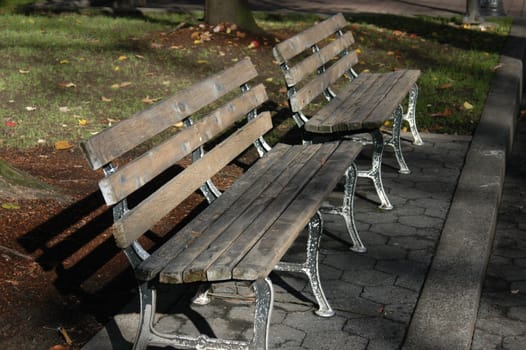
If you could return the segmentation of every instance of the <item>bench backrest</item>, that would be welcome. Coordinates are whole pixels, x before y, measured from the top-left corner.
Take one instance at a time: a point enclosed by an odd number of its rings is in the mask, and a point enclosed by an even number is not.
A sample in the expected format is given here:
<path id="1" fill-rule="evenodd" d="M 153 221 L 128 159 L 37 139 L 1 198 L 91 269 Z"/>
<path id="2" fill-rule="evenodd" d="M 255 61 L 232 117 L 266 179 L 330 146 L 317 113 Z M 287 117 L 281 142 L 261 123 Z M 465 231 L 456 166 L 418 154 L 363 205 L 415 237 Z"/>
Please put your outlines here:
<path id="1" fill-rule="evenodd" d="M 126 248 L 202 185 L 245 150 L 273 126 L 269 112 L 256 115 L 254 110 L 268 99 L 264 86 L 260 84 L 248 90 L 247 82 L 256 77 L 257 73 L 251 61 L 247 58 L 233 66 L 190 87 L 157 104 L 126 119 L 94 136 L 80 145 L 93 169 L 104 168 L 106 176 L 98 183 L 107 205 L 122 203 L 128 196 L 142 187 L 179 161 L 199 149 L 205 144 L 223 133 L 241 119 L 249 114 L 250 120 L 181 172 L 169 180 L 157 190 L 131 209 L 125 208 L 115 221 L 113 231 L 118 247 Z M 141 155 L 117 169 L 111 162 L 132 150 L 138 151 L 144 147 L 137 147 L 181 121 L 185 121 L 187 126 L 161 143 L 149 149 Z M 204 108 L 208 111 L 206 115 L 190 123 L 188 118 Z M 223 98 L 228 100 L 217 107 L 217 100 Z M 241 87 L 238 94 L 232 93 Z"/>
<path id="2" fill-rule="evenodd" d="M 289 91 L 289 100 L 291 109 L 295 113 L 299 112 L 322 93 L 331 99 L 330 87 L 341 77 L 347 73 L 351 79 L 354 73 L 350 70 L 358 61 L 356 51 L 350 49 L 354 41 L 351 31 L 344 33 L 343 28 L 348 24 L 341 13 L 331 17 L 284 41 L 275 46 L 273 50 L 274 56 L 281 66 Z"/>

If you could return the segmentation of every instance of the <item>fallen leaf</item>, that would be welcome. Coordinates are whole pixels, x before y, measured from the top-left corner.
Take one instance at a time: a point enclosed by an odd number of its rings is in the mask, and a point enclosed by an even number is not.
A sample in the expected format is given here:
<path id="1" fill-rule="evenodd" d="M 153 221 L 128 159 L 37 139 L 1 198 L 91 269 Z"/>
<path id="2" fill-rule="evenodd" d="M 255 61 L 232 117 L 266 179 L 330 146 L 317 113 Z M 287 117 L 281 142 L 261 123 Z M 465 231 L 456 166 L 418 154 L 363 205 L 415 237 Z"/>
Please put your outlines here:
<path id="1" fill-rule="evenodd" d="M 108 98 L 104 96 L 102 96 L 101 99 L 103 102 L 112 102 L 112 99 Z"/>
<path id="2" fill-rule="evenodd" d="M 358 48 L 354 51 L 358 54 L 361 54 L 362 52 L 360 48 Z"/>
<path id="3" fill-rule="evenodd" d="M 59 111 L 65 113 L 69 112 L 70 111 L 69 107 L 65 106 L 61 106 L 63 107 L 59 107 Z"/>
<path id="4" fill-rule="evenodd" d="M 389 56 L 394 56 L 395 54 L 395 52 L 393 51 L 388 51 L 387 54 Z"/>
<path id="5" fill-rule="evenodd" d="M 454 85 L 451 83 L 447 83 L 443 84 L 439 86 L 438 85 L 438 89 L 444 90 L 447 89 L 451 88 Z"/>
<path id="6" fill-rule="evenodd" d="M 182 121 L 180 122 L 176 122 L 178 123 L 174 124 L 174 127 L 178 128 L 182 128 L 184 127 L 184 123 Z"/>
<path id="7" fill-rule="evenodd" d="M 119 62 L 120 61 L 124 61 L 128 59 L 128 56 L 122 55 L 118 57 Z"/>
<path id="8" fill-rule="evenodd" d="M 16 210 L 20 209 L 20 206 L 18 204 L 14 203 L 10 203 L 6 202 L 7 203 L 2 203 L 1 207 L 4 209 L 11 210 Z"/>
<path id="9" fill-rule="evenodd" d="M 430 114 L 431 117 L 447 117 L 452 115 L 453 114 L 453 110 L 450 108 L 445 108 L 445 110 L 444 111 Z"/>
<path id="10" fill-rule="evenodd" d="M 509 292 L 511 292 L 511 294 L 517 294 L 521 291 L 518 289 L 513 289 Z"/>
<path id="11" fill-rule="evenodd" d="M 72 346 L 73 341 L 71 339 L 69 335 L 64 327 L 59 327 L 59 331 L 63 337 L 66 342 L 67 346 L 68 344 L 68 349 L 71 344 Z"/>
<path id="12" fill-rule="evenodd" d="M 260 44 L 259 41 L 255 40 L 254 40 L 250 42 L 248 46 L 249 49 L 255 49 L 259 48 Z"/>
<path id="13" fill-rule="evenodd" d="M 158 101 L 162 99 L 160 98 L 150 98 L 150 96 L 148 96 L 141 100 L 144 103 L 149 104 L 153 104 Z"/>
<path id="14" fill-rule="evenodd" d="M 7 127 L 14 127 L 18 124 L 16 122 L 11 120 L 8 120 L 4 122 L 4 125 Z"/>
<path id="15" fill-rule="evenodd" d="M 24 74 L 29 74 L 30 72 L 30 70 L 19 69 L 19 73 Z"/>
<path id="16" fill-rule="evenodd" d="M 144 59 L 144 56 L 136 54 L 135 57 L 139 59 Z"/>
<path id="17" fill-rule="evenodd" d="M 80 119 L 78 120 L 79 126 L 86 126 L 88 123 L 89 122 L 85 119 Z"/>
<path id="18" fill-rule="evenodd" d="M 465 101 L 463 105 L 463 108 L 466 110 L 471 110 L 473 109 L 473 105 L 466 101 Z"/>
<path id="19" fill-rule="evenodd" d="M 56 150 L 65 150 L 70 149 L 74 147 L 69 141 L 65 140 L 60 140 L 62 141 L 58 141 L 54 144 Z"/>
<path id="20" fill-rule="evenodd" d="M 244 38 L 246 37 L 246 33 L 245 32 L 237 31 L 236 32 L 236 37 L 240 38 Z"/>
<path id="21" fill-rule="evenodd" d="M 33 106 L 27 106 L 24 108 L 28 111 L 35 111 L 37 108 Z"/>
<path id="22" fill-rule="evenodd" d="M 76 84 L 72 82 L 63 82 L 59 83 L 60 86 L 66 88 L 71 88 L 76 87 Z"/>
<path id="23" fill-rule="evenodd" d="M 58 63 L 63 64 L 69 64 L 69 60 L 65 59 L 63 60 L 62 60 Z"/>

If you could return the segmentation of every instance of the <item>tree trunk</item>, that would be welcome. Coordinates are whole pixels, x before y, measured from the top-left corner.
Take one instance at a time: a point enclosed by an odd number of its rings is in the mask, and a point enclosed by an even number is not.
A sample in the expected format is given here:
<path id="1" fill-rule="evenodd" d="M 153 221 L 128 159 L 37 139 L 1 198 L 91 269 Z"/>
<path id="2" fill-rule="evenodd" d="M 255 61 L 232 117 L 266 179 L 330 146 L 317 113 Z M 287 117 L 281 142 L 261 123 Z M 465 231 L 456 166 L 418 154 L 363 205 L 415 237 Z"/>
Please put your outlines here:
<path id="1" fill-rule="evenodd" d="M 262 29 L 257 25 L 248 4 L 248 0 L 205 0 L 205 20 L 208 24 L 213 25 L 224 23 L 236 24 L 240 28 L 255 33 L 261 33 Z"/>
<path id="2" fill-rule="evenodd" d="M 466 0 L 466 14 L 464 15 L 463 22 L 466 23 L 472 24 L 484 22 L 484 20 L 481 16 L 480 13 L 479 0 Z"/>

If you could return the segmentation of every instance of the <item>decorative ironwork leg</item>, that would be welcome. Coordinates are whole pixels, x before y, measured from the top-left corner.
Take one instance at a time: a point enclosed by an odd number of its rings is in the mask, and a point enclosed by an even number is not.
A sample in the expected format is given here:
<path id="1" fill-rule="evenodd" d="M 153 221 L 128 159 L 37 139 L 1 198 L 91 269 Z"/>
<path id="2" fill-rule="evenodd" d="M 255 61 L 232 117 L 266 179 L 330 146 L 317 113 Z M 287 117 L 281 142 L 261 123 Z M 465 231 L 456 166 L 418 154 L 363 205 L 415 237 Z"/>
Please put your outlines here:
<path id="1" fill-rule="evenodd" d="M 309 231 L 306 253 L 306 261 L 303 263 L 298 263 L 280 262 L 275 268 L 275 270 L 282 271 L 297 272 L 301 272 L 306 274 L 308 278 L 314 295 L 318 304 L 318 308 L 315 312 L 318 316 L 325 317 L 332 317 L 335 313 L 326 299 L 321 283 L 319 275 L 319 250 L 323 228 L 323 222 L 321 214 L 318 211 L 315 216 L 310 220 L 308 227 L 308 233 Z"/>
<path id="2" fill-rule="evenodd" d="M 409 124 L 410 130 L 413 136 L 413 144 L 418 145 L 422 145 L 423 143 L 422 139 L 418 131 L 416 124 L 416 106 L 418 94 L 418 86 L 416 83 L 412 88 L 409 95 L 409 100 L 407 113 L 403 115 L 403 120 L 406 120 Z"/>
<path id="3" fill-rule="evenodd" d="M 209 295 L 210 287 L 209 285 L 204 285 L 204 284 L 199 287 L 199 288 L 196 294 L 192 299 L 192 303 L 194 304 L 201 305 L 206 305 L 210 303 L 211 299 Z"/>
<path id="4" fill-rule="evenodd" d="M 357 176 L 360 177 L 364 177 L 372 179 L 372 180 L 381 203 L 379 207 L 380 209 L 389 210 L 394 209 L 388 198 L 383 187 L 381 176 L 381 168 L 383 151 L 384 147 L 384 143 L 383 136 L 379 130 L 372 130 L 371 133 L 373 145 L 372 165 L 371 169 L 363 171 L 358 171 Z"/>
<path id="5" fill-rule="evenodd" d="M 252 341 L 240 341 L 215 338 L 211 338 L 206 335 L 202 334 L 196 337 L 165 333 L 157 331 L 154 327 L 154 322 L 156 299 L 156 290 L 150 286 L 147 282 L 139 285 L 141 311 L 138 330 L 133 350 L 146 350 L 147 346 L 152 345 L 202 350 L 268 350 L 268 339 L 272 309 L 274 298 L 274 292 L 270 279 L 266 278 L 255 281 L 252 286 L 255 292 L 256 299 L 254 329 Z"/>
<path id="6" fill-rule="evenodd" d="M 133 350 L 146 350 L 151 337 L 151 331 L 153 328 L 153 322 L 155 314 L 156 290 L 150 287 L 148 282 L 144 282 L 139 285 L 140 315 L 137 333 L 135 342 L 133 346 Z"/>
<path id="7" fill-rule="evenodd" d="M 402 152 L 400 138 L 400 132 L 402 124 L 402 107 L 399 105 L 396 109 L 393 114 L 393 118 L 394 122 L 393 127 L 392 136 L 385 144 L 393 147 L 395 154 L 396 158 L 400 168 L 398 172 L 402 174 L 408 174 L 411 172 L 406 163 Z"/>
<path id="8" fill-rule="evenodd" d="M 352 164 L 347 170 L 345 174 L 345 186 L 342 207 L 326 207 L 320 208 L 320 212 L 342 216 L 346 223 L 346 227 L 353 244 L 350 250 L 359 253 L 365 253 L 367 249 L 362 242 L 356 228 L 354 216 L 354 197 L 357 175 L 356 165 Z"/>
<path id="9" fill-rule="evenodd" d="M 274 299 L 274 292 L 272 284 L 269 278 L 261 279 L 254 282 L 253 287 L 256 297 L 256 306 L 253 338 L 250 344 L 250 349 L 256 350 L 263 349 L 268 349 L 268 339 L 272 310 Z"/>

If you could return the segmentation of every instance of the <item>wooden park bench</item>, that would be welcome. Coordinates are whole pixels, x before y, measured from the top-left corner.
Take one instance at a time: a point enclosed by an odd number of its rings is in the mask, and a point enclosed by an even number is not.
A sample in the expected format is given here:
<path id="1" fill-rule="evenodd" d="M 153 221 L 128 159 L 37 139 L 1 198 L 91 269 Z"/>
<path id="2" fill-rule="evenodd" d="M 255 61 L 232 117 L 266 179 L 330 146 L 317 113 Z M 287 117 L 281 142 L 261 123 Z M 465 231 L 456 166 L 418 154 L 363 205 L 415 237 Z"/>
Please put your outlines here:
<path id="1" fill-rule="evenodd" d="M 403 119 L 408 121 L 416 144 L 422 143 L 415 121 L 415 109 L 418 90 L 416 82 L 420 74 L 420 70 L 400 70 L 388 73 L 362 73 L 358 75 L 352 67 L 358 62 L 356 51 L 351 49 L 354 39 L 351 32 L 342 32 L 347 23 L 342 14 L 337 14 L 280 43 L 273 48 L 274 56 L 281 66 L 288 90 L 288 100 L 295 122 L 305 130 L 304 140 L 311 141 L 314 134 L 335 137 L 366 132 L 372 135 L 373 150 L 372 165 L 369 171 L 358 171 L 358 176 L 372 179 L 381 203 L 380 208 L 391 210 L 392 206 L 383 188 L 381 177 L 381 164 L 384 145 L 393 146 L 400 169 L 400 173 L 410 173 L 403 156 L 400 141 L 400 132 Z M 380 130 L 386 121 L 394 118 L 391 140 L 384 143 L 383 136 Z M 403 113 L 401 102 L 409 96 L 409 105 L 407 113 Z M 354 247 L 359 251 L 365 247 Z M 322 103 L 325 98 L 328 102 Z"/>
<path id="2" fill-rule="evenodd" d="M 82 147 L 93 169 L 103 169 L 105 176 L 98 184 L 107 204 L 113 206 L 114 222 L 112 229 L 117 246 L 123 249 L 134 271 L 139 284 L 141 315 L 134 349 L 145 349 L 148 344 L 198 349 L 267 349 L 270 318 L 273 301 L 273 287 L 268 275 L 274 270 L 302 272 L 307 275 L 318 305 L 317 315 L 328 317 L 334 314 L 323 293 L 318 274 L 318 252 L 323 222 L 317 209 L 342 177 L 346 178 L 345 194 L 347 215 L 351 217 L 356 170 L 353 161 L 363 145 L 349 140 L 307 145 L 277 145 L 271 149 L 262 136 L 273 127 L 270 112 L 257 113 L 256 108 L 268 99 L 262 84 L 249 88 L 248 83 L 258 74 L 248 58 L 111 127 L 83 142 Z M 209 284 L 224 281 L 250 281 L 255 295 L 255 316 L 253 338 L 249 340 L 220 339 L 203 334 L 196 337 L 180 334 L 162 333 L 154 328 L 156 288 L 160 284 Z M 140 244 L 141 237 L 199 188 L 204 192 L 210 204 L 151 253 Z M 210 179 L 253 144 L 262 156 L 222 194 Z M 305 263 L 280 262 L 288 249 L 307 226 L 308 238 Z M 149 140 L 183 121 L 186 127 L 145 149 Z M 191 164 L 166 180 L 166 171 L 190 155 L 194 159 Z M 161 179 L 167 181 L 147 195 L 136 199 L 135 194 L 147 184 Z M 122 162 L 130 158 L 134 159 L 117 168 L 114 161 Z M 129 207 L 131 195 L 135 204 Z"/>

